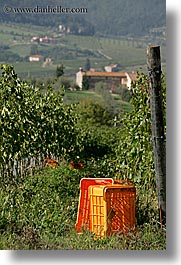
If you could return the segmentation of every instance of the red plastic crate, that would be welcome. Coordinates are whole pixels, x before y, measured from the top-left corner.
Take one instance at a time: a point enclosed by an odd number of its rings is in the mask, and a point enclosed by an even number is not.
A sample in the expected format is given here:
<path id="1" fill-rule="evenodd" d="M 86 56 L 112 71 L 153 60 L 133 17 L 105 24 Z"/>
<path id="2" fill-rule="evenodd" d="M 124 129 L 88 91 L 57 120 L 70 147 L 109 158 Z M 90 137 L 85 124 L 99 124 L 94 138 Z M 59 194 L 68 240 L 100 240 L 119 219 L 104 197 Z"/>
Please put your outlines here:
<path id="1" fill-rule="evenodd" d="M 94 185 L 103 185 L 110 184 L 114 183 L 114 180 L 111 178 L 82 178 L 80 182 L 80 190 L 79 203 L 77 216 L 77 220 L 75 226 L 75 228 L 78 233 L 82 233 L 84 230 L 89 229 L 90 229 L 89 215 L 90 207 L 89 203 L 88 190 L 89 186 Z"/>

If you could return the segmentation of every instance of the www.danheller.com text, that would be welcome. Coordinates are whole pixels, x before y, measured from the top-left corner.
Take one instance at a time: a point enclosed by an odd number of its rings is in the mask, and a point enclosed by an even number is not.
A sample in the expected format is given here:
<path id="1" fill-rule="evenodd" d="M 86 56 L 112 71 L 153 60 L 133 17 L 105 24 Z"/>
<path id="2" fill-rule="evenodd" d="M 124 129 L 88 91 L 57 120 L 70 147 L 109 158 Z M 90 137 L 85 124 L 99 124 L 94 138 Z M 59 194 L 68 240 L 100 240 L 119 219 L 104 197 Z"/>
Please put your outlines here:
<path id="1" fill-rule="evenodd" d="M 9 5 L 5 5 L 3 8 L 4 12 L 7 13 L 43 13 L 87 13 L 88 11 L 88 9 L 84 7 L 63 7 L 59 5 L 53 6 L 53 7 L 48 5 L 45 7 L 41 7 L 37 5 L 38 6 L 32 7 L 14 7 Z"/>

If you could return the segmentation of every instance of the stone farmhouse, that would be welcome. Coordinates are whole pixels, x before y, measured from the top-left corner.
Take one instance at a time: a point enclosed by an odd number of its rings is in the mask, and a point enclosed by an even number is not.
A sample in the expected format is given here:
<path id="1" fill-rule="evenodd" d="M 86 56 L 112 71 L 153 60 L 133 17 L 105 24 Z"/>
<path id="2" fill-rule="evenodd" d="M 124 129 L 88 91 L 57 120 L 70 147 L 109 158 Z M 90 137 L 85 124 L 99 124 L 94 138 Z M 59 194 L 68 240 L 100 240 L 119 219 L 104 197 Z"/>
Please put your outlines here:
<path id="1" fill-rule="evenodd" d="M 121 72 L 107 72 L 89 71 L 85 72 L 81 67 L 79 71 L 79 72 L 76 73 L 76 86 L 77 84 L 80 88 L 81 90 L 83 87 L 83 82 L 86 80 L 88 82 L 89 86 L 90 89 L 95 87 L 96 83 L 101 82 L 107 83 L 111 91 L 113 92 L 115 87 L 119 86 L 120 85 L 127 87 L 129 89 L 131 86 L 131 82 L 136 80 L 136 78 L 137 74 L 133 73 Z"/>

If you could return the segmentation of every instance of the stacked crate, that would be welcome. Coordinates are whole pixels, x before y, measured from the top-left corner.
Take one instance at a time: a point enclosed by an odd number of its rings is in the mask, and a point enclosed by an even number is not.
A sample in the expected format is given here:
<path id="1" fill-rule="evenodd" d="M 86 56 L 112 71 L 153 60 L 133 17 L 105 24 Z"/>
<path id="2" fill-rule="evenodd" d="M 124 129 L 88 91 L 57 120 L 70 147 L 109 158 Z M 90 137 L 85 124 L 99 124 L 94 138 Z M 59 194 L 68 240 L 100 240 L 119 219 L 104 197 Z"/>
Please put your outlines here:
<path id="1" fill-rule="evenodd" d="M 80 189 L 80 195 L 78 213 L 77 218 L 77 222 L 75 226 L 77 232 L 83 232 L 85 228 L 89 230 L 99 237 L 113 235 L 119 232 L 127 232 L 131 229 L 135 227 L 135 207 L 136 191 L 135 186 L 128 182 L 123 183 L 119 181 L 115 181 L 112 179 L 88 179 L 84 178 L 81 182 Z"/>

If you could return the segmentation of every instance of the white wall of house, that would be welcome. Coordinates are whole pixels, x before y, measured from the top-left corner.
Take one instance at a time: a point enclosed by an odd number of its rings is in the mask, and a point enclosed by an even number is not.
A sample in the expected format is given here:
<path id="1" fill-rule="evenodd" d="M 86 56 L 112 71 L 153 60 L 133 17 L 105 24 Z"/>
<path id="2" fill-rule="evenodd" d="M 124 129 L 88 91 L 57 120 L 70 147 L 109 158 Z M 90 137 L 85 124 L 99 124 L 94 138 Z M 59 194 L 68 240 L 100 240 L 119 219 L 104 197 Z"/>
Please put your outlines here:
<path id="1" fill-rule="evenodd" d="M 112 72 L 112 67 L 110 66 L 105 66 L 104 68 L 106 72 Z"/>
<path id="2" fill-rule="evenodd" d="M 126 73 L 127 79 L 127 88 L 130 89 L 131 88 L 131 84 L 133 80 L 134 82 L 136 80 L 136 76 L 135 78 L 134 76 L 132 80 L 131 78 L 128 73 Z"/>
<path id="3" fill-rule="evenodd" d="M 29 59 L 30 62 L 38 62 L 43 61 L 43 57 L 41 56 L 30 56 Z"/>
<path id="4" fill-rule="evenodd" d="M 80 88 L 81 90 L 82 88 L 83 75 L 83 71 L 81 69 L 80 71 L 76 73 L 76 86 L 77 84 Z"/>
<path id="5" fill-rule="evenodd" d="M 121 78 L 121 85 L 126 85 L 127 87 L 127 78 Z"/>

